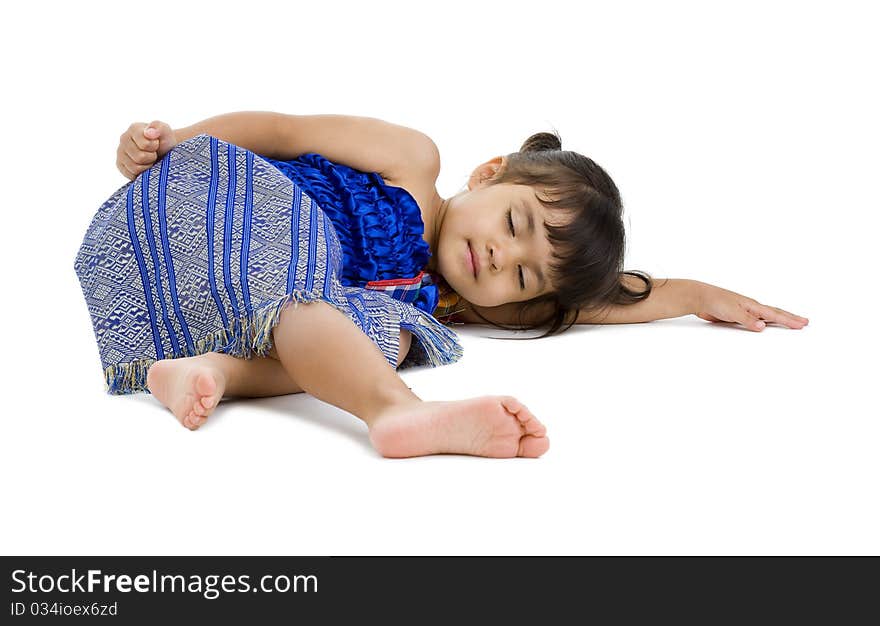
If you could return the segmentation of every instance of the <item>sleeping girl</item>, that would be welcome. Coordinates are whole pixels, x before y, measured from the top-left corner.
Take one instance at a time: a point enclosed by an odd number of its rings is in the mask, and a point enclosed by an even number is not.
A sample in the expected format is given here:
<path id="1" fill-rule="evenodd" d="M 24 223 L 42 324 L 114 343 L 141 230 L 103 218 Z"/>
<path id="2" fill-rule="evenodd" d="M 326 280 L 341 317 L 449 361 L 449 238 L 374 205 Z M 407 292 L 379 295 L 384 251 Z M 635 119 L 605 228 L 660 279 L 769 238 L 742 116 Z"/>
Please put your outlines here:
<path id="1" fill-rule="evenodd" d="M 273 396 L 305 392 L 357 416 L 367 424 L 371 443 L 380 455 L 395 458 L 450 453 L 495 457 L 539 457 L 550 447 L 546 427 L 515 396 L 497 395 L 454 401 L 422 401 L 401 379 L 397 370 L 418 365 L 438 366 L 456 362 L 463 353 L 452 326 L 471 322 L 518 330 L 545 329 L 545 336 L 563 332 L 575 324 L 634 323 L 694 314 L 710 322 L 733 322 L 758 333 L 768 322 L 799 330 L 809 320 L 713 285 L 686 279 L 670 279 L 658 284 L 645 272 L 623 270 L 625 236 L 620 195 L 610 176 L 590 158 L 562 148 L 559 136 L 541 131 L 527 139 L 518 152 L 495 157 L 475 167 L 461 192 L 445 199 L 435 188 L 441 162 L 435 142 L 422 132 L 373 118 L 341 115 L 293 115 L 263 111 L 227 113 L 175 130 L 164 122 L 132 123 L 120 137 L 116 166 L 129 181 L 99 207 L 74 262 L 91 317 L 109 393 L 151 392 L 189 430 L 200 428 L 224 398 Z"/>

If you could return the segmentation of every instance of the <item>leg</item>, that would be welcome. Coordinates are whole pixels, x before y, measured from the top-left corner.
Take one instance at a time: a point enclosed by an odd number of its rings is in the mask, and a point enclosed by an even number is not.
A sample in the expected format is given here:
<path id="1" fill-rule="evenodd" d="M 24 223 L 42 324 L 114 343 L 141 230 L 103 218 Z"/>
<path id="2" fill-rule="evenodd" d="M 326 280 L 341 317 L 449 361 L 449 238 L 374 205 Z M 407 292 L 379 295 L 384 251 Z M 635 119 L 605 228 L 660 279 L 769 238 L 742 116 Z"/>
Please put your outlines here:
<path id="1" fill-rule="evenodd" d="M 203 422 L 227 388 L 237 394 L 309 393 L 322 400 L 352 413 L 366 422 L 370 429 L 370 441 L 384 457 L 405 457 L 439 453 L 459 453 L 493 457 L 540 456 L 550 447 L 544 427 L 526 407 L 510 396 L 491 396 L 451 402 L 422 402 L 402 381 L 374 342 L 340 312 L 326 302 L 286 307 L 273 331 L 275 359 L 245 360 L 213 353 L 187 359 L 168 359 L 155 363 L 148 373 L 148 388 L 188 427 L 194 430 Z M 409 343 L 409 333 L 403 333 L 398 365 L 403 360 Z M 248 379 L 261 374 L 265 377 L 259 383 Z M 280 374 L 278 364 L 286 372 L 286 378 Z"/>
<path id="2" fill-rule="evenodd" d="M 172 411 L 184 426 L 193 430 L 203 424 L 222 397 L 264 397 L 299 393 L 303 390 L 288 377 L 280 362 L 273 358 L 243 359 L 215 352 L 210 352 L 199 356 L 158 361 L 150 367 L 147 377 L 147 387 L 153 395 Z"/>
<path id="3" fill-rule="evenodd" d="M 211 352 L 201 356 L 213 364 L 223 377 L 224 383 L 223 397 L 260 398 L 300 393 L 304 391 L 293 381 L 289 377 L 277 357 L 273 356 L 262 358 L 244 359 L 225 354 Z"/>
<path id="4" fill-rule="evenodd" d="M 378 346 L 338 310 L 326 302 L 319 301 L 286 307 L 273 331 L 273 343 L 280 361 L 291 380 L 296 381 L 307 393 L 356 415 L 370 425 L 376 415 L 384 408 L 393 404 L 412 404 L 421 402 L 388 363 Z"/>
<path id="5" fill-rule="evenodd" d="M 169 408 L 176 417 L 188 428 L 194 430 L 203 424 L 222 397 L 267 397 L 300 393 L 304 390 L 292 380 L 278 358 L 277 349 L 273 346 L 267 358 L 242 359 L 230 355 L 212 352 L 193 357 L 161 360 L 155 363 L 148 372 L 148 387 L 153 395 Z M 403 361 L 409 349 L 411 338 L 409 331 L 401 330 L 398 366 Z"/>
<path id="6" fill-rule="evenodd" d="M 290 377 L 307 392 L 322 400 L 352 413 L 367 423 L 372 444 L 383 456 L 405 457 L 439 453 L 459 453 L 493 457 L 540 456 L 550 447 L 545 428 L 526 407 L 510 396 L 490 396 L 453 402 L 422 402 L 405 384 L 394 369 L 390 367 L 376 344 L 340 312 L 324 301 L 286 308 L 272 333 L 280 361 Z"/>

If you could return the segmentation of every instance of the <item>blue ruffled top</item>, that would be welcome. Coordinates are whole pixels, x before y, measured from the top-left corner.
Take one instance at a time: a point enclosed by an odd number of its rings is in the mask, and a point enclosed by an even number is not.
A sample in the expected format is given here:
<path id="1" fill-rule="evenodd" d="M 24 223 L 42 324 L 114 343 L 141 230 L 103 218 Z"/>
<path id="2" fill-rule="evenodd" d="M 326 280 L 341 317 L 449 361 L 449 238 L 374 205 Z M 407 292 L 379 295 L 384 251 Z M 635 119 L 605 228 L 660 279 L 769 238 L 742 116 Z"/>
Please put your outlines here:
<path id="1" fill-rule="evenodd" d="M 370 281 L 413 278 L 422 273 L 431 256 L 430 247 L 423 238 L 424 224 L 418 204 L 409 192 L 402 188 L 386 184 L 378 173 L 361 171 L 332 161 L 317 153 L 307 153 L 291 160 L 278 160 L 262 157 L 288 177 L 321 208 L 333 224 L 341 244 L 344 260 L 340 280 L 343 285 L 363 287 Z M 414 301 L 411 288 L 405 296 L 413 305 L 429 314 L 433 314 L 439 300 L 438 277 L 425 272 Z M 394 291 L 388 295 L 404 300 L 404 292 Z"/>

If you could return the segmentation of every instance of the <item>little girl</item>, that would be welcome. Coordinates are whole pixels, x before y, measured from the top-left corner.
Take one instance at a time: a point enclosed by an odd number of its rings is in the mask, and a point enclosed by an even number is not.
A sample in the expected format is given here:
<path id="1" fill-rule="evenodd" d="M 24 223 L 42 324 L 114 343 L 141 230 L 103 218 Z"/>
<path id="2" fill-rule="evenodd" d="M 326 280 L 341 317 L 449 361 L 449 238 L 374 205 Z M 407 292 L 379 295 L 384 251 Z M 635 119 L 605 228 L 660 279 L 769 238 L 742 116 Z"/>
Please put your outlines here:
<path id="1" fill-rule="evenodd" d="M 370 440 L 380 454 L 392 458 L 451 452 L 492 457 L 539 457 L 550 447 L 544 425 L 513 396 L 488 396 L 459 401 L 424 402 L 405 385 L 395 368 L 453 363 L 463 354 L 454 333 L 443 324 L 486 322 L 503 328 L 550 328 L 544 337 L 576 323 L 630 323 L 695 313 L 705 320 L 737 322 L 758 331 L 769 321 L 801 329 L 809 320 L 705 283 L 672 279 L 657 287 L 644 272 L 623 272 L 624 232 L 619 191 L 604 170 L 586 156 L 562 150 L 558 136 L 540 132 L 526 140 L 519 152 L 491 159 L 472 171 L 466 190 L 443 199 L 434 187 L 441 163 L 433 140 L 418 131 L 372 118 L 337 115 L 290 115 L 268 112 L 238 112 L 213 117 L 176 131 L 164 122 L 134 123 L 121 135 L 116 167 L 130 180 L 99 207 L 74 263 L 91 314 L 109 393 L 151 392 L 190 430 L 202 426 L 223 397 L 261 397 L 306 392 L 356 415 L 368 425 Z"/>

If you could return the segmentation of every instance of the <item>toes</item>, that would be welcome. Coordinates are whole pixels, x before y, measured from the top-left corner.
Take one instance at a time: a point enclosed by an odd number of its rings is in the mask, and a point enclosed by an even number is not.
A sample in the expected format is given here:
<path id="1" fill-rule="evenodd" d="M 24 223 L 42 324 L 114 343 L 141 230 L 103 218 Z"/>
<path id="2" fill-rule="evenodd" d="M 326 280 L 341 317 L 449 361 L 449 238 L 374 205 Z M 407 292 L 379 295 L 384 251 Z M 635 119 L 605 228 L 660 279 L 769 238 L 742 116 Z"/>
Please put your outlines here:
<path id="1" fill-rule="evenodd" d="M 525 435 L 520 439 L 518 452 L 517 456 L 535 458 L 539 457 L 549 450 L 549 438 L 545 436 L 538 437 L 529 435 Z"/>
<path id="2" fill-rule="evenodd" d="M 546 435 L 546 428 L 527 408 L 517 416 L 525 430 L 526 434 L 538 437 L 542 437 Z M 524 414 L 528 418 L 524 420 L 523 419 Z"/>
<path id="3" fill-rule="evenodd" d="M 195 390 L 198 395 L 203 397 L 207 396 L 211 396 L 216 393 L 217 385 L 213 377 L 208 371 L 200 371 L 196 377 L 195 384 Z"/>
<path id="4" fill-rule="evenodd" d="M 505 410 L 517 418 L 522 422 L 527 421 L 528 415 L 531 415 L 523 404 L 515 398 L 510 396 L 502 396 L 498 398 Z"/>
<path id="5" fill-rule="evenodd" d="M 183 425 L 191 430 L 194 430 L 201 426 L 206 420 L 205 418 L 197 415 L 191 410 L 190 413 L 185 417 L 183 421 Z"/>
<path id="6" fill-rule="evenodd" d="M 534 415 L 526 406 L 514 398 L 509 396 L 501 396 L 501 402 L 506 410 L 514 415 L 519 421 L 524 430 L 526 435 L 542 436 L 546 434 L 546 428 Z"/>
<path id="7" fill-rule="evenodd" d="M 199 403 L 205 411 L 210 411 L 217 403 L 217 399 L 213 396 L 206 396 L 201 398 Z M 208 413 L 204 413 L 205 415 Z"/>

